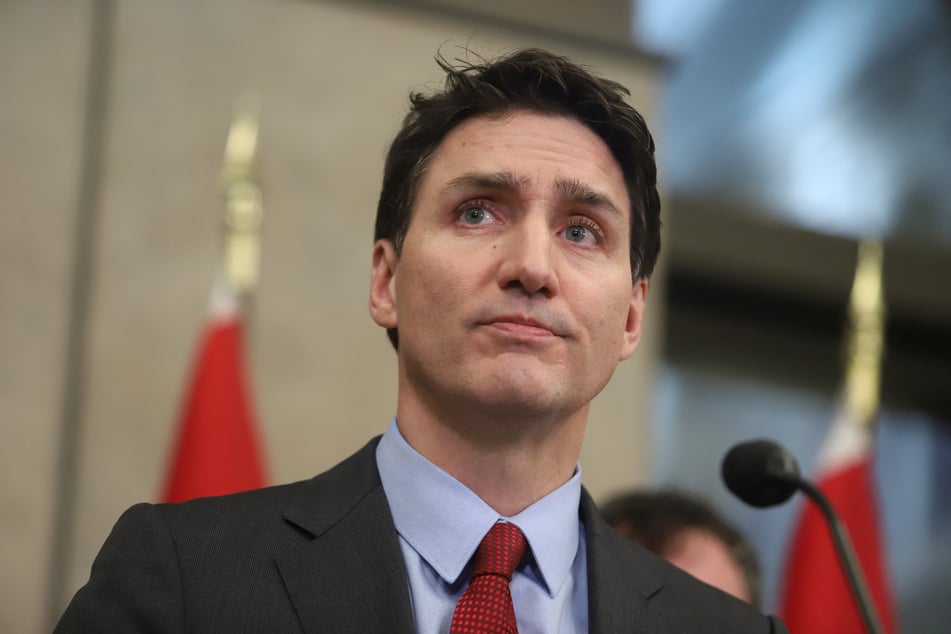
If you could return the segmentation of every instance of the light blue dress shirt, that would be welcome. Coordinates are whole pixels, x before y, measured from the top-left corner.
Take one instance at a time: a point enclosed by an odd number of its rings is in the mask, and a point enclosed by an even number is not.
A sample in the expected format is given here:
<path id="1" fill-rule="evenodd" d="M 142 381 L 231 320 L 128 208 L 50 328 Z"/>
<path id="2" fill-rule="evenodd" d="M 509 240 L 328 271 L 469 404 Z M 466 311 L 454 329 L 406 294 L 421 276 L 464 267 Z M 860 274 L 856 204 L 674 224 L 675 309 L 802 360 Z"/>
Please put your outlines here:
<path id="1" fill-rule="evenodd" d="M 394 418 L 377 447 L 376 458 L 383 486 L 393 517 L 406 565 L 416 628 L 421 634 L 446 634 L 449 630 L 455 604 L 468 585 L 472 557 L 482 539 L 494 523 L 502 519 L 517 525 L 526 537 L 530 552 L 516 570 L 510 587 L 520 634 L 571 634 L 588 631 L 588 612 L 586 560 L 583 526 L 579 517 L 581 470 L 579 465 L 570 481 L 513 517 L 502 517 L 465 486 L 414 450 L 403 438 Z"/>

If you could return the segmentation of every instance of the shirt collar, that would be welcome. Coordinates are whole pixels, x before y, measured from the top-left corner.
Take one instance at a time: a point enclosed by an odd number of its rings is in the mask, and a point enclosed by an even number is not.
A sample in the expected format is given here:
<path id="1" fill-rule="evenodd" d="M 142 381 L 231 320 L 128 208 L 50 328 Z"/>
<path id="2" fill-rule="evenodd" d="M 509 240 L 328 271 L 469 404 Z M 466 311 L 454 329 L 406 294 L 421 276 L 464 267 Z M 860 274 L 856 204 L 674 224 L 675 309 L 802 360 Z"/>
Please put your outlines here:
<path id="1" fill-rule="evenodd" d="M 567 577 L 578 550 L 579 538 L 579 522 L 578 515 L 581 487 L 581 467 L 577 466 L 574 475 L 565 484 L 513 517 L 502 517 L 473 492 L 413 449 L 401 436 L 395 417 L 378 445 L 376 455 L 382 483 L 398 533 L 437 573 L 448 585 L 456 582 L 484 536 L 496 521 L 503 519 L 517 525 L 525 535 L 538 568 L 539 574 L 551 597 L 557 594 Z"/>

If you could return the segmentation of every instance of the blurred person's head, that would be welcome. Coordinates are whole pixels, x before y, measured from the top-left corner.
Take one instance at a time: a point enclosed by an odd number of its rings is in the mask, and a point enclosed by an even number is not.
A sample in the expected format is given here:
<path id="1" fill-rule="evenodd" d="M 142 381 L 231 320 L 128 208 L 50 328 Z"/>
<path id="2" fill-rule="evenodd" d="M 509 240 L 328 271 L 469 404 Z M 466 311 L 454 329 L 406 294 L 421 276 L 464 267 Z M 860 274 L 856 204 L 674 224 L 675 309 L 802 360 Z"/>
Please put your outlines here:
<path id="1" fill-rule="evenodd" d="M 756 554 L 746 539 L 708 504 L 692 496 L 677 491 L 635 491 L 614 497 L 601 506 L 602 514 L 608 523 L 620 533 L 703 581 L 756 606 L 760 606 L 760 571 Z"/>
<path id="2" fill-rule="evenodd" d="M 480 117 L 498 117 L 518 112 L 529 112 L 573 118 L 595 133 L 609 149 L 622 171 L 630 207 L 630 265 L 634 280 L 646 279 L 652 271 L 660 249 L 660 202 L 656 187 L 656 169 L 653 140 L 641 115 L 623 99 L 630 93 L 622 84 L 597 76 L 566 58 L 538 49 L 525 49 L 492 61 L 478 59 L 473 63 L 439 57 L 437 61 L 446 74 L 444 89 L 432 94 L 413 93 L 410 97 L 411 107 L 387 154 L 376 219 L 374 240 L 390 240 L 399 254 L 413 215 L 416 196 L 423 177 L 446 136 L 464 121 Z M 395 347 L 398 342 L 396 328 L 388 328 L 388 334 Z"/>

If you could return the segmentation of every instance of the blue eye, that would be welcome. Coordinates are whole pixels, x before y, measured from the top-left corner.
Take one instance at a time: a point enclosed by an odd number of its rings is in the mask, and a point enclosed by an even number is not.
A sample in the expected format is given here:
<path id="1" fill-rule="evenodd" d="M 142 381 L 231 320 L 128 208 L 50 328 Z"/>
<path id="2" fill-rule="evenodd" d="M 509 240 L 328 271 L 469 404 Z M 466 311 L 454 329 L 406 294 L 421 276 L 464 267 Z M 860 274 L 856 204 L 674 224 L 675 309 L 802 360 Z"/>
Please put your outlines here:
<path id="1" fill-rule="evenodd" d="M 594 246 L 599 244 L 604 240 L 605 236 L 604 232 L 600 226 L 590 218 L 580 215 L 576 215 L 566 222 L 566 227 L 563 232 L 563 237 L 571 243 L 588 246 Z"/>
<path id="2" fill-rule="evenodd" d="M 572 242 L 581 243 L 585 241 L 589 234 L 589 230 L 585 227 L 576 225 L 568 228 L 565 234 L 567 239 Z"/>
<path id="3" fill-rule="evenodd" d="M 464 209 L 462 216 L 464 223 L 473 225 L 482 224 L 486 218 L 486 212 L 484 208 L 476 206 L 472 206 Z"/>

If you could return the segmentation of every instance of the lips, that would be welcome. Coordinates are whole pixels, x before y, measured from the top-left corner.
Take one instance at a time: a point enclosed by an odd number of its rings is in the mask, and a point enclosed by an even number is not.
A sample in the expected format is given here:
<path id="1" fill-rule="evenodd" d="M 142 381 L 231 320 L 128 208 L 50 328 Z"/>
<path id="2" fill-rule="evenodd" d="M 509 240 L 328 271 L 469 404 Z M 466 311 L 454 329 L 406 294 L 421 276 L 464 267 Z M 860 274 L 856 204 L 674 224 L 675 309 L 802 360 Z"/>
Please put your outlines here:
<path id="1" fill-rule="evenodd" d="M 502 315 L 493 317 L 485 321 L 484 325 L 490 326 L 516 335 L 537 337 L 554 336 L 562 336 L 559 329 L 545 321 L 540 320 L 530 316 L 518 315 Z"/>

